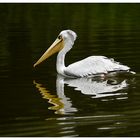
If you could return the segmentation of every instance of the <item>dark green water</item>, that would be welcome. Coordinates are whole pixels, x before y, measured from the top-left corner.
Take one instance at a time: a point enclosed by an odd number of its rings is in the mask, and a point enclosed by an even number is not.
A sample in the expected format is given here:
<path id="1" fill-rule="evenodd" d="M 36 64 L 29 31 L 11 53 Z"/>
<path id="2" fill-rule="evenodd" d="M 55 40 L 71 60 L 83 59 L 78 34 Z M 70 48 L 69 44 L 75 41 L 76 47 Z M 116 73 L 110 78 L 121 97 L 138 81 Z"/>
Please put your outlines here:
<path id="1" fill-rule="evenodd" d="M 140 61 L 140 4 L 0 4 L 0 136 L 75 136 L 140 136 L 140 77 L 139 73 Z M 137 74 L 134 76 L 123 76 L 105 80 L 81 79 L 65 79 L 57 75 L 55 68 L 56 54 L 43 63 L 37 68 L 33 70 L 33 65 L 37 60 L 56 38 L 60 31 L 65 29 L 70 29 L 76 32 L 78 37 L 72 50 L 67 54 L 66 61 L 67 65 L 91 55 L 104 55 L 131 67 Z"/>

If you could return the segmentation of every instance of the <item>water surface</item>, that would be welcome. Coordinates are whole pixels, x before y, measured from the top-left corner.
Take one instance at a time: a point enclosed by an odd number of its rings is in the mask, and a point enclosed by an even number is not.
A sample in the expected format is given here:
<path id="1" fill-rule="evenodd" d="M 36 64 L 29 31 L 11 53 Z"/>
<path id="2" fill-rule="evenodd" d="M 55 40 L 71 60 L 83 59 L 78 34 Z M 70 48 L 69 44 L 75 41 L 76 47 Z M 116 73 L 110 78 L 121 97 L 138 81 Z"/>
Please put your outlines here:
<path id="1" fill-rule="evenodd" d="M 140 90 L 139 86 L 140 82 L 139 70 L 140 50 L 140 19 L 139 15 L 140 9 L 140 4 L 0 4 L 0 61 L 1 59 L 0 68 L 0 136 L 59 136 L 132 136 L 140 136 Z M 66 65 L 82 59 L 91 55 L 104 55 L 131 67 L 137 74 L 134 76 L 125 75 L 108 79 L 89 79 L 85 78 L 73 79 L 68 79 L 57 75 L 55 67 L 56 59 L 56 54 L 34 70 L 33 65 L 37 60 L 56 38 L 60 31 L 66 29 L 72 29 L 77 33 L 78 37 L 73 48 L 66 56 Z"/>

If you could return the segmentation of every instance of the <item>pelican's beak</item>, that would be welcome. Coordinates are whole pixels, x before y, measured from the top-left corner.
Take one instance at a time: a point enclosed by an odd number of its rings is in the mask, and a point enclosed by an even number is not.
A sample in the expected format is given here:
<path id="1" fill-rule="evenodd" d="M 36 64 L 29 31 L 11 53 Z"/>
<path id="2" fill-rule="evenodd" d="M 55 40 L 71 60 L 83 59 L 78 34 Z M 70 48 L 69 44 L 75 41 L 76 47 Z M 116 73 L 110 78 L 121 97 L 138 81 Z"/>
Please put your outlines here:
<path id="1" fill-rule="evenodd" d="M 61 48 L 62 50 L 64 46 L 63 43 L 63 39 L 59 39 L 57 38 L 54 42 L 46 51 L 34 65 L 34 67 L 35 67 L 42 62 L 48 58 L 55 53 L 61 50 Z"/>

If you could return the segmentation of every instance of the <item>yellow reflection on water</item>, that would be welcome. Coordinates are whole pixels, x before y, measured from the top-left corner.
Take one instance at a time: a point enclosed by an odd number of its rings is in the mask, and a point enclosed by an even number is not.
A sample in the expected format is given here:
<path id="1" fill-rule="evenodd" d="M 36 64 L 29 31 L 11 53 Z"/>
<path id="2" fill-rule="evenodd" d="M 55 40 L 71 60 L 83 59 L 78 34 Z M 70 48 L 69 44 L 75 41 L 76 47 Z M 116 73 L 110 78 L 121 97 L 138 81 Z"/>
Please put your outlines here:
<path id="1" fill-rule="evenodd" d="M 42 98 L 47 99 L 49 103 L 53 105 L 54 106 L 52 106 L 47 109 L 54 110 L 55 110 L 55 113 L 58 114 L 64 114 L 63 107 L 64 109 L 64 104 L 61 100 L 61 98 L 59 98 L 55 95 L 52 95 L 49 90 L 48 91 L 45 87 L 44 88 L 42 84 L 38 83 L 34 80 L 33 83 L 38 90 L 39 92 L 42 96 Z"/>

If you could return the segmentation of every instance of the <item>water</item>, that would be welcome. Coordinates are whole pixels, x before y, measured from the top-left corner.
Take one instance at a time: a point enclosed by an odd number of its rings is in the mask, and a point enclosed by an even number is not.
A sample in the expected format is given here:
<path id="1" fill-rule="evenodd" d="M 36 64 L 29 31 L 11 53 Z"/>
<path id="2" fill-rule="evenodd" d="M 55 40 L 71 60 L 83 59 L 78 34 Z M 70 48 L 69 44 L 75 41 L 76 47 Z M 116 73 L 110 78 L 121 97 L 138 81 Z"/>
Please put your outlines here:
<path id="1" fill-rule="evenodd" d="M 140 80 L 139 71 L 140 63 L 139 65 L 140 56 L 139 52 L 140 40 L 140 20 L 139 16 L 140 8 L 140 4 L 0 4 L 0 61 L 1 59 L 0 68 L 0 137 L 7 136 L 80 136 L 140 136 L 140 90 L 139 86 Z M 78 37 L 73 48 L 66 56 L 66 65 L 82 59 L 91 55 L 104 55 L 131 67 L 137 74 L 134 76 L 124 75 L 120 77 L 116 77 L 105 80 L 81 78 L 79 79 L 67 79 L 57 75 L 55 67 L 56 55 L 53 56 L 34 70 L 33 65 L 37 60 L 55 39 L 60 31 L 65 29 L 72 29 L 77 33 Z"/>

